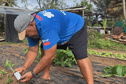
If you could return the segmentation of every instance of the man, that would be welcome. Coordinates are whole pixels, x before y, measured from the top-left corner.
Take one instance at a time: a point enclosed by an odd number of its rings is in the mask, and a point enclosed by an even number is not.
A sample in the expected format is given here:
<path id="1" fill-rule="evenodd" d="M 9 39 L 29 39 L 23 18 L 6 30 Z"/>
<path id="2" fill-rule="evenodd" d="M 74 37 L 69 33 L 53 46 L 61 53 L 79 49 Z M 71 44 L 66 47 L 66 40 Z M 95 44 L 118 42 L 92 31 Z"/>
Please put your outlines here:
<path id="1" fill-rule="evenodd" d="M 29 45 L 29 51 L 28 51 L 26 60 L 23 66 L 16 69 L 16 71 L 18 71 L 22 74 L 26 73 L 25 72 L 31 65 L 34 61 L 37 55 L 39 48 L 39 41 L 42 40 L 42 47 L 41 45 L 42 51 L 42 58 L 33 70 L 34 71 L 31 71 L 22 76 L 21 78 L 23 78 L 22 82 L 25 82 L 30 80 L 42 71 L 43 71 L 43 76 L 40 78 L 46 79 L 50 79 L 50 73 L 49 75 L 50 66 L 52 61 L 55 56 L 57 48 L 61 48 L 66 49 L 66 47 L 70 47 L 69 48 L 73 53 L 74 54 L 79 66 L 82 73 L 87 83 L 88 84 L 94 84 L 93 77 L 93 72 L 92 65 L 87 55 L 87 32 L 86 25 L 84 19 L 80 16 L 76 14 L 58 10 L 54 9 L 50 9 L 42 11 L 41 11 L 36 14 L 31 14 L 33 15 L 28 14 L 24 14 L 17 16 L 14 22 L 15 29 L 18 31 L 19 39 L 22 40 L 26 37 L 27 37 Z"/>

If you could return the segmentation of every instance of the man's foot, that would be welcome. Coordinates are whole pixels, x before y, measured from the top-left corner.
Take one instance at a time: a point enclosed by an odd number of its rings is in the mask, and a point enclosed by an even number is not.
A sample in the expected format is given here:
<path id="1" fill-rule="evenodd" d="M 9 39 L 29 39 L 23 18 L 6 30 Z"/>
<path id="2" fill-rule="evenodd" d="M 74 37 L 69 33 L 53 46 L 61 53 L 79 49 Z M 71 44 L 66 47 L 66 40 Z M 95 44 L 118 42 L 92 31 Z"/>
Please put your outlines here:
<path id="1" fill-rule="evenodd" d="M 41 76 L 41 78 L 46 80 L 50 80 L 50 76 L 43 76 L 45 75 Z"/>

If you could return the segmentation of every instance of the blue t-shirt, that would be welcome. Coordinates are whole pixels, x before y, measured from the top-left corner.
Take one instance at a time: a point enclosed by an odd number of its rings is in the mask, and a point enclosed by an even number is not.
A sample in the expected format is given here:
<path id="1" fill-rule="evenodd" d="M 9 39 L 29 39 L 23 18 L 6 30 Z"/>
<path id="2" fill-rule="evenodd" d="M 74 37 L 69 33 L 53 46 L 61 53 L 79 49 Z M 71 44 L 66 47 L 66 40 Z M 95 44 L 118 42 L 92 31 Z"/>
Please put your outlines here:
<path id="1" fill-rule="evenodd" d="M 78 31 L 83 27 L 84 23 L 84 19 L 79 15 L 72 13 L 58 10 L 54 9 L 50 9 L 42 11 L 38 13 L 37 14 L 35 19 L 37 30 L 38 28 L 38 36 L 42 38 L 42 42 L 43 48 L 45 50 L 52 48 L 57 42 L 57 45 L 61 45 L 65 43 L 66 42 L 68 42 L 71 37 Z M 29 46 L 32 47 L 38 44 L 38 43 L 40 39 L 34 39 L 29 37 L 27 38 L 28 40 Z M 34 14 L 33 16 L 35 16 Z"/>

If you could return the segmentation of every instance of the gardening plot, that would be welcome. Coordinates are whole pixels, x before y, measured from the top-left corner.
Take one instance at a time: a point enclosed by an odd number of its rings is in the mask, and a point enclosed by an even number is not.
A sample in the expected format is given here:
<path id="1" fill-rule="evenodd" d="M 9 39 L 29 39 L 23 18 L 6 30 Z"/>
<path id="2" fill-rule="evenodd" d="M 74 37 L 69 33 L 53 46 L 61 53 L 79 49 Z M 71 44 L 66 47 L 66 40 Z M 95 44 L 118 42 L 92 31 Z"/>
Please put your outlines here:
<path id="1" fill-rule="evenodd" d="M 79 67 L 76 65 L 72 65 L 72 67 L 71 68 L 67 67 L 64 67 L 52 65 L 51 68 L 50 72 L 51 80 L 49 81 L 45 81 L 41 79 L 42 74 L 43 74 L 42 72 L 38 74 L 38 78 L 34 78 L 30 81 L 26 83 L 22 83 L 16 80 L 16 79 L 13 75 L 13 73 L 9 67 L 4 67 L 8 58 L 9 62 L 12 62 L 16 65 L 12 67 L 15 69 L 23 65 L 25 61 L 26 55 L 24 53 L 24 49 L 27 48 L 27 45 L 11 44 L 13 45 L 0 45 L 0 54 L 1 52 L 0 59 L 0 70 L 3 70 L 8 73 L 3 75 L 3 78 L 0 79 L 0 84 L 5 84 L 8 78 L 9 74 L 11 79 L 12 77 L 13 81 L 8 84 L 70 84 L 68 83 L 75 84 L 86 84 L 86 82 L 82 76 L 80 72 Z M 105 67 L 109 66 L 113 66 L 117 64 L 120 64 L 125 65 L 126 63 L 125 61 L 117 60 L 119 59 L 108 58 L 100 57 L 92 55 L 89 55 L 91 61 L 92 61 L 94 77 L 95 84 L 126 84 L 126 78 L 124 77 L 113 76 L 111 77 L 103 77 L 100 75 L 105 74 L 104 69 Z M 27 70 L 27 72 L 33 70 L 33 69 L 37 63 L 33 63 L 31 67 Z"/>

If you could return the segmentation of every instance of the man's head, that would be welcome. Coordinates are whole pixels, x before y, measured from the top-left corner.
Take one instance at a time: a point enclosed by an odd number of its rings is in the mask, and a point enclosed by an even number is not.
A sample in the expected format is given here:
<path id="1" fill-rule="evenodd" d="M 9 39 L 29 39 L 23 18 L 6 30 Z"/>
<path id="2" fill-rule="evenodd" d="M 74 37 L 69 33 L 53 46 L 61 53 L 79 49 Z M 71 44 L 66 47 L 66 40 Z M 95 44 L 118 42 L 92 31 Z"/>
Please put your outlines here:
<path id="1" fill-rule="evenodd" d="M 29 35 L 26 35 L 30 29 L 31 28 L 32 30 L 33 27 L 32 26 L 36 27 L 35 24 L 32 23 L 34 20 L 33 16 L 29 14 L 22 14 L 18 16 L 17 16 L 14 22 L 14 26 L 18 33 L 19 39 L 22 40 L 27 36 Z M 31 26 L 31 24 L 32 24 L 32 25 Z M 30 26 L 30 27 L 29 28 L 29 26 Z"/>

